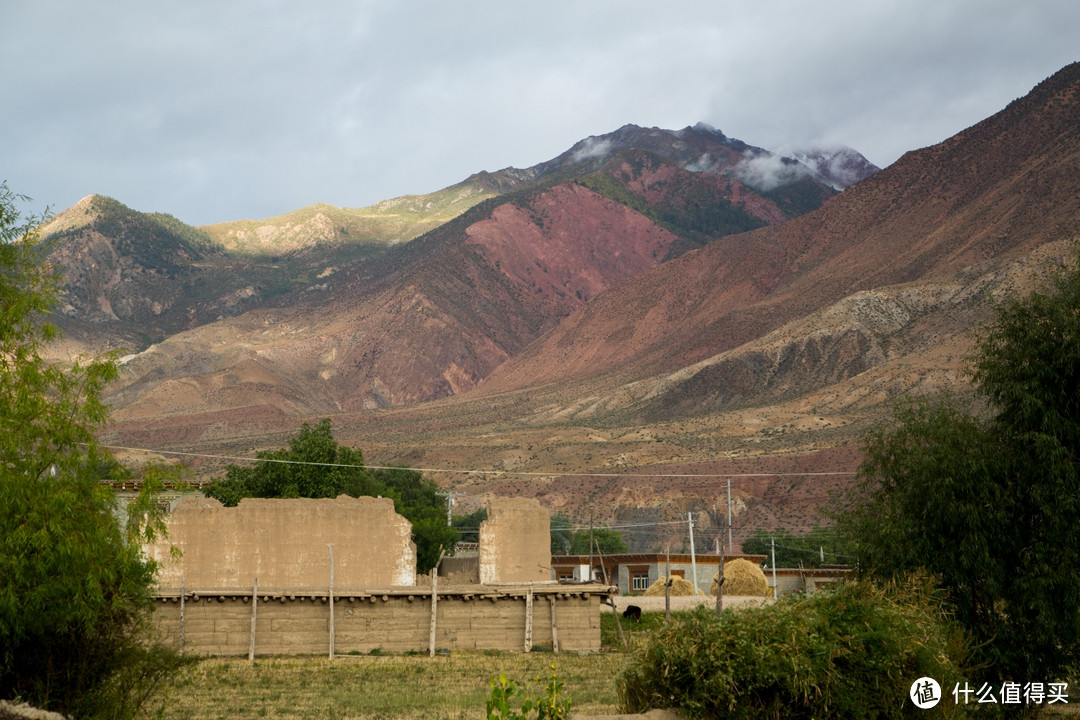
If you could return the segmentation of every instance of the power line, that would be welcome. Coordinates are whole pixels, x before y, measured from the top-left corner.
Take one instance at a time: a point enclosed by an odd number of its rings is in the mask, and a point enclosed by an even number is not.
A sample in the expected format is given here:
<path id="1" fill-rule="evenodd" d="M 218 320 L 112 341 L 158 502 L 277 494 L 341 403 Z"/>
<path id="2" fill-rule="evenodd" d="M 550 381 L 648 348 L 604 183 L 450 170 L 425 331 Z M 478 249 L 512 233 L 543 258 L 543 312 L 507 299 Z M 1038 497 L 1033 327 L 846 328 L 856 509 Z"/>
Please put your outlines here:
<path id="1" fill-rule="evenodd" d="M 348 464 L 237 456 L 219 455 L 179 451 L 158 450 L 116 445 L 100 445 L 108 449 L 155 454 L 241 462 L 265 462 L 329 467 L 380 470 L 410 470 L 418 472 L 475 475 L 507 475 L 533 477 L 569 476 L 573 477 L 624 478 L 738 478 L 783 477 L 849 476 L 858 475 L 857 471 L 756 472 L 748 473 L 648 473 L 551 472 L 475 469 L 429 468 Z"/>
<path id="2" fill-rule="evenodd" d="M 223 461 L 255 463 L 262 462 L 283 464 L 369 470 L 406 470 L 423 473 L 439 473 L 471 475 L 543 477 L 560 476 L 564 477 L 621 478 L 731 478 L 845 476 L 858 475 L 855 471 L 758 472 L 750 473 L 645 473 L 547 472 L 477 469 L 423 468 L 305 461 L 273 458 L 221 455 L 180 451 L 158 450 L 128 446 L 112 445 L 101 445 L 109 449 L 154 454 L 199 458 Z M 682 526 L 683 520 L 630 523 L 618 523 L 601 526 L 608 529 L 631 535 L 642 535 L 657 531 L 663 526 Z M 829 531 L 833 527 L 816 525 L 812 528 L 796 527 L 783 528 L 787 532 L 797 532 L 803 530 Z M 726 525 L 726 531 L 751 532 L 750 526 L 739 524 Z M 567 529 L 576 532 L 592 526 L 574 521 Z M 704 528 L 698 527 L 696 533 L 707 536 L 721 529 L 717 527 Z M 763 529 L 758 525 L 753 532 Z M 789 548 L 793 550 L 802 550 L 802 548 Z"/>

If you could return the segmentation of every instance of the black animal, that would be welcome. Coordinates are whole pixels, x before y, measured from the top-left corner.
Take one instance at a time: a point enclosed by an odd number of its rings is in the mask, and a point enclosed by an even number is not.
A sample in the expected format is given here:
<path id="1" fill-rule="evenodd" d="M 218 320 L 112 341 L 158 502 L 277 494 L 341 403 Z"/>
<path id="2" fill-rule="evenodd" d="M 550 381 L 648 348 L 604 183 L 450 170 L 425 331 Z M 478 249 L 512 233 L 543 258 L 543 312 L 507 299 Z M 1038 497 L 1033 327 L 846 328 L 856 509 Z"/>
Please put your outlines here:
<path id="1" fill-rule="evenodd" d="M 641 620 L 642 611 L 640 607 L 635 605 L 629 605 L 623 612 L 622 614 L 624 618 L 638 622 Z"/>

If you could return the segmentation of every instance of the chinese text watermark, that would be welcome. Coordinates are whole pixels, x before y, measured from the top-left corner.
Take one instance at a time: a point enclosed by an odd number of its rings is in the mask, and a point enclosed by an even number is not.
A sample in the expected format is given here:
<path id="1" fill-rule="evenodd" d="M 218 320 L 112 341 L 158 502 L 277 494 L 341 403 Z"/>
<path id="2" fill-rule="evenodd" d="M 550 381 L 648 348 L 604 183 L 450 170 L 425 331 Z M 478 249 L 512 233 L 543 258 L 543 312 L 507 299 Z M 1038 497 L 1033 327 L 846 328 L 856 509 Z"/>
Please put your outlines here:
<path id="1" fill-rule="evenodd" d="M 966 682 L 956 683 L 950 693 L 956 704 L 999 704 L 1008 705 L 1069 703 L 1068 682 L 1021 682 L 1006 681 L 997 686 L 985 682 L 976 687 Z M 913 683 L 910 690 L 910 697 L 913 703 L 921 709 L 928 709 L 937 705 L 944 698 L 940 684 L 933 678 L 921 677 Z"/>

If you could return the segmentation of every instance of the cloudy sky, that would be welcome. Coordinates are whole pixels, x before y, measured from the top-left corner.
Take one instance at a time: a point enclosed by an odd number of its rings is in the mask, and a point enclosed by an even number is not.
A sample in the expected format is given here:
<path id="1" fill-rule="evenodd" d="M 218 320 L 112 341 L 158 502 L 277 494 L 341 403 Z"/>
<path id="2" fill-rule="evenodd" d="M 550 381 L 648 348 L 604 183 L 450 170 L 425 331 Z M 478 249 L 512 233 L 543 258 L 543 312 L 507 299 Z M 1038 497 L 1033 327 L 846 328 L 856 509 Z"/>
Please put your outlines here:
<path id="1" fill-rule="evenodd" d="M 559 154 L 583 137 L 609 132 L 627 123 L 676 129 L 704 120 L 731 136 L 768 149 L 847 144 L 884 167 L 909 150 L 938 142 L 996 112 L 1080 55 L 1080 4 L 1074 0 L 733 0 L 682 1 L 584 0 L 519 3 L 512 0 L 399 1 L 351 0 L 5 0 L 0 23 L 0 180 L 34 199 L 31 209 L 63 210 L 91 192 L 109 195 L 138 210 L 167 212 L 190 224 L 269 217 L 318 201 L 356 208 L 399 195 L 435 191 L 480 170 L 530 166 Z"/>

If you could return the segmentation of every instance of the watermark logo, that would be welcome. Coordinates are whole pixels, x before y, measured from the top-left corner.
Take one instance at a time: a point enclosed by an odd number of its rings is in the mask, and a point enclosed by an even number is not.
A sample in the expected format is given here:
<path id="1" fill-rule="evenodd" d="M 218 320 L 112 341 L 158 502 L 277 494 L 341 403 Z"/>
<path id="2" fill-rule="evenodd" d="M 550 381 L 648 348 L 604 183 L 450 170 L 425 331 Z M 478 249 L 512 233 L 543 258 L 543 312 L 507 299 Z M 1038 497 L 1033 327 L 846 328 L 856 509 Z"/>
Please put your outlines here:
<path id="1" fill-rule="evenodd" d="M 1061 703 L 1065 704 L 1069 703 L 1068 682 L 1030 682 L 1022 683 L 1011 681 L 1004 681 L 999 688 L 984 682 L 978 688 L 966 682 L 957 683 L 951 691 L 955 704 L 970 704 L 1037 705 Z M 943 700 L 942 688 L 934 678 L 922 677 L 912 683 L 909 694 L 914 705 L 921 709 L 931 709 Z"/>
<path id="2" fill-rule="evenodd" d="M 910 691 L 910 696 L 913 703 L 920 709 L 927 709 L 935 707 L 940 701 L 942 697 L 940 684 L 934 679 L 929 677 L 921 677 L 912 684 Z"/>

